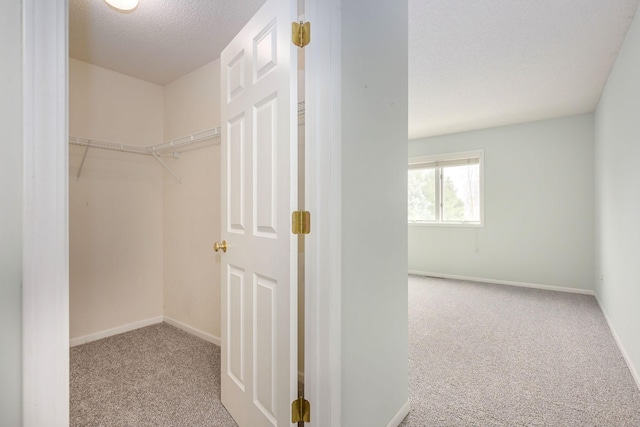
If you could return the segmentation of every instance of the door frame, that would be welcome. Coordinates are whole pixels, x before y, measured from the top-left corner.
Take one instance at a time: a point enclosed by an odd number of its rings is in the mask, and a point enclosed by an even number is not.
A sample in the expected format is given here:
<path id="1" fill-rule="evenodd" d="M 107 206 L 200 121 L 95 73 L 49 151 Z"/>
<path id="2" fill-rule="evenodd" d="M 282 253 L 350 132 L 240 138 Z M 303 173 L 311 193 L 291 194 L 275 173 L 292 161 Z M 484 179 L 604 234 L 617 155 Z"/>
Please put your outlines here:
<path id="1" fill-rule="evenodd" d="M 339 427 L 341 423 L 341 193 L 341 18 L 340 10 L 342 0 L 328 0 L 321 2 L 306 0 L 304 8 L 305 18 L 311 23 L 312 31 L 311 42 L 305 49 L 305 171 L 306 175 L 305 192 L 305 208 L 311 212 L 311 232 L 305 239 L 305 396 L 312 406 L 310 426 L 316 427 L 329 425 Z"/>
<path id="2" fill-rule="evenodd" d="M 68 42 L 68 12 L 66 0 L 23 0 L 23 148 L 24 158 L 23 181 L 23 263 L 22 286 L 22 422 L 27 427 L 44 425 L 69 426 L 69 324 L 68 187 L 68 91 L 67 84 Z"/>
<path id="3" fill-rule="evenodd" d="M 23 242 L 22 409 L 24 426 L 69 426 L 69 255 L 68 192 L 68 0 L 23 0 L 23 147 L 24 151 Z M 306 101 L 308 154 L 306 161 L 309 172 L 306 193 L 307 206 L 312 213 L 313 227 L 307 241 L 307 287 L 312 290 L 306 294 L 306 365 L 307 398 L 312 404 L 312 426 L 329 425 L 340 427 L 341 376 L 340 371 L 340 278 L 341 165 L 340 86 L 340 0 L 331 0 L 326 2 L 306 2 L 306 13 L 316 32 L 326 36 L 315 37 L 308 48 Z"/>

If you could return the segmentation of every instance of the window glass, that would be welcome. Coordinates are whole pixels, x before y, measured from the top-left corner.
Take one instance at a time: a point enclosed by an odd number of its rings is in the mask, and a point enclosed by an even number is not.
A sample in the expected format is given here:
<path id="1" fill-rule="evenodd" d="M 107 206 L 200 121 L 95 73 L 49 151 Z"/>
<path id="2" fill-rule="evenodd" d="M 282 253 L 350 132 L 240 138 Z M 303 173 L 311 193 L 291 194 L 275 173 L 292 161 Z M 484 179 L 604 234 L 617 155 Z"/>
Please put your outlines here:
<path id="1" fill-rule="evenodd" d="M 411 222 L 424 222 L 436 220 L 436 190 L 435 169 L 410 169 L 408 172 L 408 220 Z"/>
<path id="2" fill-rule="evenodd" d="M 442 215 L 443 221 L 470 222 L 480 222 L 479 195 L 479 164 L 470 165 L 442 167 L 442 178 L 443 206 Z"/>
<path id="3" fill-rule="evenodd" d="M 483 151 L 473 151 L 475 152 L 455 153 L 424 157 L 416 157 L 409 159 L 408 172 L 408 222 L 414 224 L 437 224 L 482 226 L 484 221 L 483 208 L 483 185 L 482 181 L 483 171 Z"/>

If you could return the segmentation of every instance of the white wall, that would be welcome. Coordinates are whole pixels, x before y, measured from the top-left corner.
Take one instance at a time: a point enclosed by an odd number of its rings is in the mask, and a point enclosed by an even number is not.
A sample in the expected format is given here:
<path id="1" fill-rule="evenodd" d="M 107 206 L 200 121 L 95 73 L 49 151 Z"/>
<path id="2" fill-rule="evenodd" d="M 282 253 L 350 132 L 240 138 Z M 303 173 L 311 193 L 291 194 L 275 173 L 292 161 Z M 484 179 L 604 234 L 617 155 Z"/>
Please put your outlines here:
<path id="1" fill-rule="evenodd" d="M 640 385 L 640 282 L 640 221 L 640 168 L 638 164 L 640 157 L 640 124 L 639 120 L 640 104 L 640 18 L 636 15 L 610 75 L 596 112 L 596 208 L 597 250 L 596 292 L 602 308 L 607 315 Z"/>
<path id="2" fill-rule="evenodd" d="M 342 427 L 387 426 L 408 401 L 407 319 L 407 183 L 407 112 L 408 106 L 407 1 L 371 3 L 365 0 L 342 1 L 341 47 L 342 117 L 342 199 L 341 350 L 342 387 L 341 391 Z"/>
<path id="3" fill-rule="evenodd" d="M 515 125 L 409 141 L 409 157 L 484 149 L 484 208 L 485 224 L 483 228 L 409 225 L 409 270 L 455 276 L 585 290 L 593 290 L 594 240 L 594 198 L 593 179 L 594 157 L 594 119 L 592 114 Z"/>
<path id="4" fill-rule="evenodd" d="M 22 164 L 23 160 L 22 115 L 22 2 L 3 2 L 0 6 L 0 53 L 3 63 L 0 67 L 0 134 L 4 151 L 0 159 L 0 198 L 2 205 L 0 213 L 0 334 L 2 341 L 0 348 L 0 424 L 9 427 L 21 426 L 21 373 L 22 369 L 21 354 L 21 325 L 22 241 Z"/>
<path id="5" fill-rule="evenodd" d="M 163 231 L 164 237 L 163 266 L 164 272 L 164 315 L 216 338 L 220 338 L 220 256 L 213 251 L 212 244 L 220 239 L 220 142 L 218 137 L 217 145 L 182 153 L 178 159 L 167 158 L 166 162 L 182 180 L 181 184 L 168 174 L 164 175 Z M 218 59 L 165 86 L 164 91 L 165 100 L 164 115 L 164 131 L 166 141 L 220 125 L 220 64 Z"/>
<path id="6" fill-rule="evenodd" d="M 162 315 L 163 206 L 162 169 L 151 157 L 94 149 L 89 150 L 80 178 L 75 178 L 85 148 L 74 146 L 70 148 L 69 170 L 70 240 L 70 339 L 157 317 Z M 69 65 L 69 134 L 75 136 L 146 146 L 163 142 L 163 91 L 161 87 L 70 58 Z"/>

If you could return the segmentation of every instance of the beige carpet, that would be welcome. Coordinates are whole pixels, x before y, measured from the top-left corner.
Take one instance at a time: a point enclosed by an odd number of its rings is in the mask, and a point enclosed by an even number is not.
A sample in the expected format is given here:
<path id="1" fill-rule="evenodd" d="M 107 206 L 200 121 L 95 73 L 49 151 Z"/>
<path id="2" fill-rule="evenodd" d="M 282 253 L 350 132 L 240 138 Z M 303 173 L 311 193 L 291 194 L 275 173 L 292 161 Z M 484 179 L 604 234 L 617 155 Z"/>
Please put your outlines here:
<path id="1" fill-rule="evenodd" d="M 594 298 L 590 296 L 496 285 L 409 276 L 409 376 L 412 411 L 401 425 L 405 427 L 447 426 L 640 426 L 640 393 Z"/>
<path id="2" fill-rule="evenodd" d="M 107 427 L 132 426 L 176 427 L 183 426 L 237 426 L 220 402 L 220 348 L 165 323 L 162 323 L 71 348 L 70 385 L 70 426 L 103 426 Z"/>
<path id="3" fill-rule="evenodd" d="M 593 297 L 588 296 L 476 283 L 409 277 L 409 370 L 412 411 L 402 427 L 460 426 L 640 426 L 640 394 Z M 218 347 L 164 323 L 71 348 L 71 426 L 222 426 L 236 426 L 220 402 L 220 356 Z M 342 426 L 347 427 L 384 427 L 382 421 L 380 426 Z"/>

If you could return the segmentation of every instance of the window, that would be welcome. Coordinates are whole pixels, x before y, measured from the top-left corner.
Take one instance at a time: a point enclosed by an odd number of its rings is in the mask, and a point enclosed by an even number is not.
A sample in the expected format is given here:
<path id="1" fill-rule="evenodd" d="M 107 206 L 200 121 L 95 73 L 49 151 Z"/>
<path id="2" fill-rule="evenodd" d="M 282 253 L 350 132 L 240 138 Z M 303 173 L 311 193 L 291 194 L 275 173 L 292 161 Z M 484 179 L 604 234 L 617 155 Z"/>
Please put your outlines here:
<path id="1" fill-rule="evenodd" d="M 476 152 L 461 153 L 439 156 L 410 159 L 408 173 L 408 222 L 412 224 L 452 224 L 483 225 L 483 209 L 482 178 L 483 154 L 481 150 Z"/>

